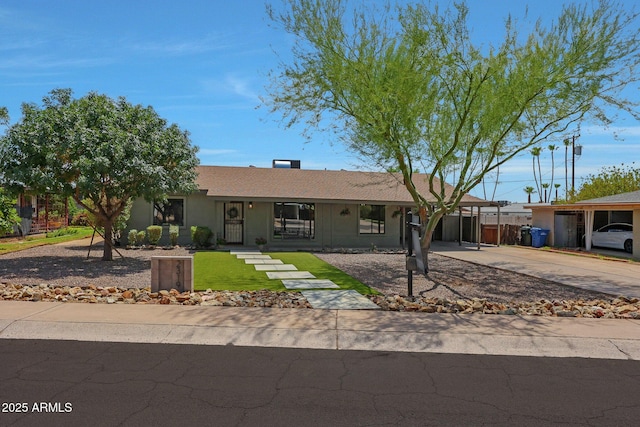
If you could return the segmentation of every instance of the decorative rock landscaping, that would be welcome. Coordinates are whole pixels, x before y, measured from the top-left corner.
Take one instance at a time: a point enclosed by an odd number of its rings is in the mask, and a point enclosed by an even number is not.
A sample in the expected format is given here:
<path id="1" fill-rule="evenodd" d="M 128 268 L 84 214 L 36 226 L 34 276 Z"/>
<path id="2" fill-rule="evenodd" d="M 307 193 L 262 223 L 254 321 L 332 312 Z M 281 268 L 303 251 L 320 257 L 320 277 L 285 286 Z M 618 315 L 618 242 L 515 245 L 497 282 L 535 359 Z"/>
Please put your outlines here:
<path id="1" fill-rule="evenodd" d="M 640 319 L 640 299 L 619 297 L 609 301 L 605 300 L 569 300 L 555 301 L 542 300 L 535 302 L 520 302 L 511 304 L 497 303 L 477 298 L 469 300 L 451 300 L 436 298 L 409 297 L 397 295 L 390 296 L 370 296 L 370 299 L 384 310 L 397 311 L 412 311 L 432 313 L 476 313 L 510 315 L 523 315 L 569 317 L 610 318 L 621 318 Z"/>
<path id="2" fill-rule="evenodd" d="M 312 307 L 300 292 L 245 291 L 241 292 L 218 291 L 190 292 L 181 293 L 174 289 L 169 291 L 151 292 L 149 288 L 135 288 L 107 287 L 90 285 L 73 287 L 42 284 L 33 286 L 7 283 L 0 283 L 0 300 L 31 301 L 48 301 L 86 303 L 127 304 L 164 304 L 243 307 L 306 308 Z M 443 313 L 521 315 L 569 317 L 614 318 L 640 319 L 640 299 L 620 297 L 611 300 L 576 300 L 524 302 L 510 304 L 490 302 L 485 299 L 455 300 L 435 298 L 410 297 L 398 295 L 371 295 L 367 297 L 383 310 L 434 313 Z"/>
<path id="3" fill-rule="evenodd" d="M 90 285 L 85 287 L 52 286 L 45 284 L 34 286 L 0 283 L 0 300 L 69 302 L 119 304 L 163 304 L 217 306 L 246 307 L 303 308 L 312 308 L 300 293 L 294 292 L 249 291 L 241 292 L 215 291 L 208 290 L 204 292 L 185 292 L 181 293 L 174 289 L 167 291 L 151 292 L 149 288 L 134 288 L 106 287 Z"/>

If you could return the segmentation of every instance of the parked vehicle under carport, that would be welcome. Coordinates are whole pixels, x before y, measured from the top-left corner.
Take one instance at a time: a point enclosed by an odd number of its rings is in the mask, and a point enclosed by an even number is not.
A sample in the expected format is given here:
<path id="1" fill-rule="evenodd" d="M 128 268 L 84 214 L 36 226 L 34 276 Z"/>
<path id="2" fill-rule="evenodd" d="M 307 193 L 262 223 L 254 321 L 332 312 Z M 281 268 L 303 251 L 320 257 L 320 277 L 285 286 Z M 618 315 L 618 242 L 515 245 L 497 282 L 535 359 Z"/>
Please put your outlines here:
<path id="1" fill-rule="evenodd" d="M 633 245 L 633 227 L 631 224 L 623 223 L 613 223 L 604 226 L 592 232 L 592 246 L 597 247 L 603 247 L 615 249 L 621 249 L 629 253 L 632 253 Z"/>

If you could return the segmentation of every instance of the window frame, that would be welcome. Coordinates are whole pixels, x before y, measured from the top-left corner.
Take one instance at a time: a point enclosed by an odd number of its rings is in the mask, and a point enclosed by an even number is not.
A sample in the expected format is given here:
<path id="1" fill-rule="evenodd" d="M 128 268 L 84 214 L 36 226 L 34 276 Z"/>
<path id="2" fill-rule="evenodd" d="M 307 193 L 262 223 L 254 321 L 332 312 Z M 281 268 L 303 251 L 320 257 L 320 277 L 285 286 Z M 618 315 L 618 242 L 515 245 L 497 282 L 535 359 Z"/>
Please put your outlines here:
<path id="1" fill-rule="evenodd" d="M 155 202 L 151 204 L 152 209 L 151 212 L 152 216 L 151 221 L 152 225 L 166 226 L 171 225 L 176 225 L 181 228 L 185 228 L 187 223 L 187 211 L 186 207 L 187 203 L 186 201 L 186 197 L 182 196 L 175 196 L 171 197 L 167 197 L 167 202 L 174 200 L 179 200 L 182 204 L 182 224 L 173 224 L 170 222 L 165 222 L 161 223 L 158 221 L 158 217 L 156 213 L 157 212 Z"/>
<path id="2" fill-rule="evenodd" d="M 302 241 L 307 240 L 311 241 L 316 239 L 316 203 L 304 202 L 273 202 L 271 212 L 273 229 L 271 235 L 273 240 L 284 241 Z M 299 208 L 303 206 L 311 213 L 308 219 L 297 219 L 282 217 L 282 209 L 279 217 L 276 210 L 278 205 L 287 206 L 297 205 Z M 287 221 L 302 221 L 298 227 L 293 226 L 297 231 L 296 233 L 286 232 Z M 302 235 L 299 233 L 302 229 Z"/>
<path id="3" fill-rule="evenodd" d="M 386 205 L 378 204 L 363 203 L 359 205 L 358 218 L 358 235 L 382 235 L 386 234 Z M 378 208 L 378 223 L 377 232 L 373 228 L 375 219 L 370 217 L 372 216 L 370 214 L 369 218 L 362 218 L 362 208 L 365 206 L 369 206 L 372 208 L 369 212 L 373 212 L 376 207 Z M 363 231 L 362 222 L 361 224 L 362 219 L 371 221 L 370 231 Z M 382 223 L 382 231 L 380 226 Z"/>

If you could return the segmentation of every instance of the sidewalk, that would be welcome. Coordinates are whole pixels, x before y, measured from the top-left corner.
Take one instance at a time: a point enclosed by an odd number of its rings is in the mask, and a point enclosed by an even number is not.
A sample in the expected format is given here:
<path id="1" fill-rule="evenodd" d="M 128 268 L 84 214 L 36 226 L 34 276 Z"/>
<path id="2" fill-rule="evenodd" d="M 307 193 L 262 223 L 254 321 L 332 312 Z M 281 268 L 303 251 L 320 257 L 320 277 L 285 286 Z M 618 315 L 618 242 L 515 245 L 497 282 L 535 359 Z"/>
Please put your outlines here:
<path id="1" fill-rule="evenodd" d="M 437 241 L 432 244 L 431 251 L 437 254 L 474 263 L 517 272 L 575 287 L 607 293 L 616 296 L 623 296 L 640 298 L 640 263 L 633 263 L 541 250 L 529 247 L 481 245 L 481 249 L 477 251 L 477 244 L 463 243 L 462 247 L 457 242 L 443 242 Z"/>
<path id="2" fill-rule="evenodd" d="M 220 307 L 66 303 L 1 301 L 0 306 L 0 339 L 35 339 L 241 346 L 305 348 L 318 349 L 389 351 L 588 358 L 640 360 L 640 320 L 503 316 L 407 313 L 377 311 L 240 308 Z"/>

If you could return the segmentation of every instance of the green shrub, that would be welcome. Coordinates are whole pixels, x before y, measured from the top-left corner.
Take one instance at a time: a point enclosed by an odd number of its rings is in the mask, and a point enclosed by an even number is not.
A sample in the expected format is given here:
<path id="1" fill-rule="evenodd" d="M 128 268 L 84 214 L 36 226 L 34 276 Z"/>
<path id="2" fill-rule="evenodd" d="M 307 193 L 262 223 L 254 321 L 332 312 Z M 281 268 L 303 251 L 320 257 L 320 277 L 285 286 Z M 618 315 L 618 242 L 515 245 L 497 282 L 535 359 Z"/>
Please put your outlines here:
<path id="1" fill-rule="evenodd" d="M 64 227 L 54 231 L 48 232 L 46 234 L 46 238 L 50 238 L 62 236 L 67 235 L 77 234 L 78 233 L 78 229 Z"/>
<path id="2" fill-rule="evenodd" d="M 194 245 L 199 248 L 206 247 L 210 247 L 212 243 L 211 242 L 213 235 L 211 229 L 205 226 L 191 226 L 191 239 Z"/>
<path id="3" fill-rule="evenodd" d="M 162 227 L 157 225 L 152 225 L 148 227 L 147 228 L 147 234 L 149 242 L 152 245 L 157 245 L 160 240 L 162 236 Z"/>
<path id="4" fill-rule="evenodd" d="M 131 246 L 135 246 L 137 243 L 137 235 L 138 231 L 135 229 L 131 229 L 128 234 L 128 244 Z"/>
<path id="5" fill-rule="evenodd" d="M 146 237 L 146 232 L 143 230 L 139 231 L 138 231 L 136 235 L 136 243 L 139 247 L 140 246 L 143 244 Z"/>
<path id="6" fill-rule="evenodd" d="M 175 225 L 170 225 L 169 229 L 170 245 L 172 246 L 176 246 L 178 241 L 179 233 L 179 226 Z"/>
<path id="7" fill-rule="evenodd" d="M 83 210 L 79 211 L 73 215 L 71 221 L 71 225 L 76 226 L 89 226 L 90 224 L 88 214 L 86 210 Z"/>

